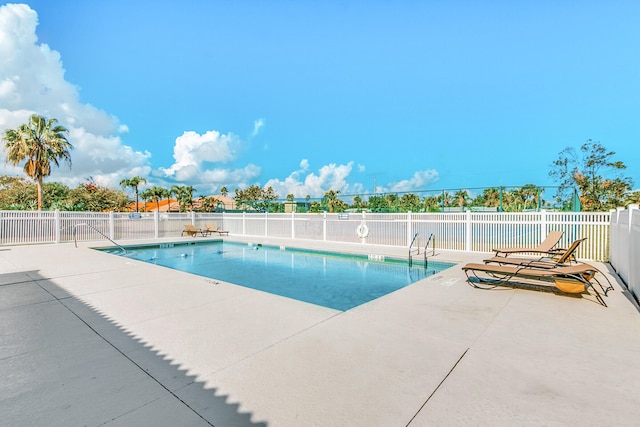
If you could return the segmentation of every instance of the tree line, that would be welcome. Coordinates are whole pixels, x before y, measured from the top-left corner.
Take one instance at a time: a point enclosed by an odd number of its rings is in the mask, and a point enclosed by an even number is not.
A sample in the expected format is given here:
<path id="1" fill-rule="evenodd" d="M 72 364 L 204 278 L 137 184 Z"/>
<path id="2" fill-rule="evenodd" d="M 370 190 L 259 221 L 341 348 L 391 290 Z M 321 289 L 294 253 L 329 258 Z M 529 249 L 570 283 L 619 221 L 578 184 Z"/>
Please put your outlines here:
<path id="1" fill-rule="evenodd" d="M 563 150 L 552 164 L 548 175 L 559 184 L 552 200 L 544 199 L 547 188 L 529 184 L 514 188 L 494 187 L 481 189 L 474 196 L 466 189 L 431 191 L 425 197 L 411 192 L 406 193 L 341 195 L 339 190 L 327 190 L 322 198 L 314 200 L 308 195 L 303 199 L 297 199 L 291 193 L 283 201 L 271 186 L 266 188 L 255 185 L 234 191 L 235 210 L 282 212 L 294 210 L 298 212 L 343 212 L 347 211 L 398 212 L 439 212 L 444 210 L 487 209 L 502 211 L 518 211 L 544 209 L 603 211 L 640 202 L 640 191 L 632 191 L 634 181 L 621 173 L 627 166 L 621 161 L 613 159 L 615 152 L 608 150 L 598 142 L 589 140 L 578 149 L 570 148 Z M 15 166 L 22 165 L 26 178 L 7 176 L 0 176 L 0 210 L 17 209 L 21 210 L 54 209 L 72 211 L 131 211 L 131 203 L 135 202 L 133 210 L 139 211 L 139 200 L 157 203 L 166 199 L 169 206 L 175 197 L 178 211 L 200 210 L 208 212 L 222 209 L 216 196 L 194 196 L 196 190 L 193 186 L 177 185 L 168 188 L 153 186 L 140 192 L 140 186 L 147 183 L 146 178 L 138 176 L 123 178 L 120 182 L 121 189 L 112 189 L 99 185 L 90 177 L 73 189 L 58 182 L 45 183 L 44 179 L 51 175 L 52 166 L 58 167 L 64 162 L 71 166 L 71 151 L 73 147 L 66 137 L 68 130 L 54 120 L 35 114 L 17 128 L 5 130 L 2 135 L 7 162 Z M 125 193 L 125 188 L 134 191 L 134 200 Z M 219 193 L 226 198 L 228 191 L 223 185 Z"/>

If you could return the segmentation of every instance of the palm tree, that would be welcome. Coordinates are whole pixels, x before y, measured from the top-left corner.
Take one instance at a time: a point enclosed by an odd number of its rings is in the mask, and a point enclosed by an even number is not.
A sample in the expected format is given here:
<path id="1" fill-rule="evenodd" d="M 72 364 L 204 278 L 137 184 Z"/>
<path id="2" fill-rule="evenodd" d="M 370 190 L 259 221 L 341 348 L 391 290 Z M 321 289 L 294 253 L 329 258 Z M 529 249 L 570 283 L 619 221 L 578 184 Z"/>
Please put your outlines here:
<path id="1" fill-rule="evenodd" d="M 172 193 L 176 195 L 176 200 L 178 203 L 178 208 L 179 212 L 183 212 L 183 203 L 182 201 L 184 197 L 184 186 L 175 185 L 171 187 L 171 189 Z"/>
<path id="2" fill-rule="evenodd" d="M 168 196 L 167 194 L 169 204 L 168 207 L 168 212 L 170 212 L 170 200 L 172 195 L 176 195 L 176 200 L 178 203 L 179 209 L 180 211 L 180 203 L 178 199 L 178 194 L 180 186 L 174 185 L 168 190 Z"/>
<path id="3" fill-rule="evenodd" d="M 487 207 L 500 207 L 500 189 L 493 187 L 491 188 L 485 188 L 483 191 L 483 195 L 485 199 L 484 205 Z"/>
<path id="4" fill-rule="evenodd" d="M 138 212 L 139 190 L 139 185 L 147 182 L 146 179 L 139 176 L 135 176 L 131 178 L 126 178 L 120 181 L 120 185 L 124 188 L 130 187 L 134 189 L 135 193 L 136 205 L 136 212 Z"/>
<path id="5" fill-rule="evenodd" d="M 324 197 L 328 206 L 328 209 L 330 213 L 334 212 L 334 209 L 337 204 L 337 198 L 338 194 L 342 191 L 338 190 L 329 190 L 324 193 Z"/>
<path id="6" fill-rule="evenodd" d="M 419 212 L 421 209 L 421 205 L 419 196 L 415 194 L 411 193 L 405 193 L 399 200 L 400 212 L 408 212 L 406 211 Z"/>
<path id="7" fill-rule="evenodd" d="M 423 199 L 423 203 L 426 212 L 439 212 L 440 210 L 440 196 L 438 195 L 433 195 L 431 196 L 425 196 Z"/>
<path id="8" fill-rule="evenodd" d="M 26 160 L 24 167 L 25 174 L 36 182 L 37 194 L 37 209 L 42 210 L 43 179 L 51 174 L 51 162 L 59 167 L 59 160 L 65 160 L 71 167 L 70 151 L 73 147 L 68 141 L 65 135 L 68 131 L 65 127 L 58 125 L 57 119 L 49 119 L 33 113 L 30 118 L 28 123 L 20 125 L 17 129 L 7 129 L 4 133 L 2 139 L 6 143 L 5 148 L 7 152 L 7 161 L 15 166 Z"/>
<path id="9" fill-rule="evenodd" d="M 179 204 L 179 208 L 180 212 L 186 211 L 186 207 L 188 206 L 192 207 L 193 192 L 194 193 L 196 189 L 192 186 L 173 186 L 172 190 L 176 195 Z"/>
<path id="10" fill-rule="evenodd" d="M 194 194 L 196 190 L 193 186 L 185 186 L 184 189 L 184 201 L 185 205 L 189 206 L 190 210 L 193 210 L 193 200 Z"/>
<path id="11" fill-rule="evenodd" d="M 388 205 L 389 211 L 396 212 L 397 212 L 397 206 L 398 198 L 397 194 L 387 194 L 386 196 L 385 194 L 385 199 Z"/>
<path id="12" fill-rule="evenodd" d="M 358 195 L 357 195 L 353 197 L 354 205 L 354 206 L 357 210 L 359 213 L 361 210 L 362 200 L 360 196 Z"/>
<path id="13" fill-rule="evenodd" d="M 148 201 L 153 199 L 153 197 L 154 197 L 152 192 L 151 189 L 146 189 L 140 193 L 140 197 L 142 198 L 144 203 L 143 207 L 143 211 L 146 212 L 146 205 Z"/>
<path id="14" fill-rule="evenodd" d="M 216 197 L 201 195 L 199 196 L 200 204 L 200 211 L 206 212 L 210 212 L 214 211 L 217 206 L 218 200 Z"/>
<path id="15" fill-rule="evenodd" d="M 149 193 L 151 199 L 155 204 L 156 202 L 156 209 L 159 213 L 159 200 L 164 197 L 165 197 L 166 193 L 167 190 L 161 187 L 157 186 L 154 186 L 147 190 Z"/>
<path id="16" fill-rule="evenodd" d="M 227 197 L 228 193 L 227 187 L 225 186 L 224 186 L 220 188 L 220 193 L 223 197 Z"/>
<path id="17" fill-rule="evenodd" d="M 163 187 L 159 187 L 161 191 L 160 193 L 159 191 L 159 198 L 167 198 L 167 212 L 169 212 L 170 202 L 170 190 L 167 189 Z M 158 201 L 158 212 L 159 210 L 159 199 Z"/>
<path id="18" fill-rule="evenodd" d="M 450 205 L 451 201 L 451 194 L 444 190 L 443 189 L 442 194 L 440 200 L 442 204 L 443 210 L 444 212 L 444 207 L 448 207 Z"/>
<path id="19" fill-rule="evenodd" d="M 519 189 L 519 193 L 523 200 L 524 205 L 523 207 L 523 211 L 527 209 L 527 203 L 531 201 L 532 208 L 536 208 L 538 203 L 538 188 L 533 184 L 527 184 Z"/>
<path id="20" fill-rule="evenodd" d="M 460 190 L 454 193 L 454 197 L 458 199 L 459 205 L 462 212 L 464 209 L 464 207 L 468 198 L 468 192 L 465 190 Z"/>

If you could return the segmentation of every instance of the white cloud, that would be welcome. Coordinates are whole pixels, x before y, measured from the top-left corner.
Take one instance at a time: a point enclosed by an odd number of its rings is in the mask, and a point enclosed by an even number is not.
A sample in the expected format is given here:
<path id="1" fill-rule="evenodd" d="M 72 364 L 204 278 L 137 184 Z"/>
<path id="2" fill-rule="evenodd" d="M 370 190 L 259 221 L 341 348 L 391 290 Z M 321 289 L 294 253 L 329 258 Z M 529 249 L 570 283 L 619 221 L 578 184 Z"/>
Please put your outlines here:
<path id="1" fill-rule="evenodd" d="M 148 165 L 149 153 L 140 153 L 123 144 L 118 134 L 128 132 L 127 126 L 119 123 L 115 117 L 90 105 L 80 102 L 77 88 L 66 80 L 60 54 L 45 44 L 38 44 L 36 29 L 38 18 L 36 12 L 24 4 L 8 4 L 0 7 L 0 94 L 0 132 L 10 128 L 14 128 L 27 121 L 29 116 L 34 113 L 59 120 L 60 124 L 69 129 L 68 139 L 74 147 L 71 153 L 73 165 L 71 171 L 65 166 L 52 169 L 52 178 L 73 186 L 90 176 L 103 185 L 117 185 L 122 178 L 135 175 L 143 175 L 151 171 Z M 16 173 L 15 169 L 0 164 L 0 173 Z"/>
<path id="2" fill-rule="evenodd" d="M 248 164 L 242 168 L 232 169 L 215 169 L 205 171 L 200 179 L 202 191 L 211 193 L 218 190 L 222 186 L 226 186 L 231 193 L 237 188 L 245 188 L 254 184 L 256 179 L 260 174 L 262 170 L 260 167 L 253 164 Z"/>
<path id="3" fill-rule="evenodd" d="M 438 181 L 439 177 L 437 170 L 433 169 L 427 169 L 427 170 L 415 172 L 411 179 L 397 182 L 389 184 L 389 192 L 409 192 L 423 189 L 429 185 Z"/>
<path id="4" fill-rule="evenodd" d="M 252 132 L 251 137 L 253 137 L 257 136 L 260 131 L 265 124 L 265 120 L 261 118 L 254 122 L 254 128 Z"/>
<path id="5" fill-rule="evenodd" d="M 233 160 L 235 156 L 235 152 L 240 143 L 239 139 L 231 133 L 223 135 L 216 131 L 208 131 L 202 135 L 192 131 L 188 131 L 176 139 L 174 147 L 174 155 L 175 163 L 168 168 L 159 168 L 167 177 L 174 178 L 179 181 L 189 181 L 195 179 L 203 172 L 202 167 L 204 163 L 224 163 Z"/>
<path id="6" fill-rule="evenodd" d="M 0 65 L 0 104 L 7 110 L 28 110 L 50 117 L 55 117 L 66 126 L 82 127 L 90 132 L 98 134 L 114 133 L 117 129 L 117 120 L 105 112 L 90 105 L 80 103 L 77 88 L 65 80 L 63 67 L 60 54 L 45 44 L 37 44 L 36 28 L 38 21 L 36 12 L 24 4 L 9 4 L 0 7 L 0 55 L 3 59 Z"/>
<path id="7" fill-rule="evenodd" d="M 294 171 L 285 180 L 273 179 L 267 181 L 264 187 L 272 186 L 274 190 L 281 198 L 285 198 L 287 194 L 292 194 L 297 198 L 303 198 L 308 195 L 314 198 L 322 197 L 326 191 L 333 190 L 339 191 L 344 194 L 362 192 L 361 186 L 354 187 L 349 185 L 347 179 L 353 168 L 353 162 L 350 162 L 345 165 L 338 165 L 334 163 L 321 167 L 317 173 L 309 172 L 309 163 L 306 158 L 300 162 L 301 169 Z"/>
<path id="8" fill-rule="evenodd" d="M 69 140 L 75 142 L 71 156 L 73 164 L 71 172 L 65 172 L 64 168 L 61 168 L 60 175 L 67 177 L 72 176 L 78 176 L 83 177 L 92 176 L 102 184 L 108 182 L 114 185 L 118 185 L 119 181 L 128 176 L 147 176 L 152 169 L 146 162 L 152 155 L 147 152 L 143 153 L 134 151 L 131 147 L 122 144 L 119 137 L 98 135 L 92 134 L 81 128 L 71 128 L 69 134 Z M 110 176 L 115 175 L 118 180 L 106 179 L 99 178 L 103 176 Z"/>
<path id="9" fill-rule="evenodd" d="M 222 186 L 226 187 L 231 194 L 237 188 L 245 188 L 251 185 L 257 185 L 256 179 L 260 174 L 262 170 L 259 166 L 253 164 L 249 164 L 241 168 L 231 168 L 227 169 L 223 168 L 206 169 L 201 171 L 195 166 L 188 167 L 173 176 L 167 176 L 162 169 L 151 173 L 153 177 L 154 185 L 158 185 L 168 188 L 176 184 L 180 185 L 184 184 L 193 186 L 196 190 L 197 195 L 217 194 Z M 183 180 L 183 176 L 188 176 L 191 178 Z M 197 169 L 198 173 L 192 173 Z"/>

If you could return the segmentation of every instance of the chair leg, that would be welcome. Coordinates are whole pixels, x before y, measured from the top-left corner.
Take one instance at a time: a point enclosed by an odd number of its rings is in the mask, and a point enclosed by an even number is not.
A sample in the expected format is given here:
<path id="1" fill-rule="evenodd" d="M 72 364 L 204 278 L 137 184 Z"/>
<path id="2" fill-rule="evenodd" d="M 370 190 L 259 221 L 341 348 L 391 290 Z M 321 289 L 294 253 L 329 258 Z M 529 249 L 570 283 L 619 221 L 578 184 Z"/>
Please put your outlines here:
<path id="1" fill-rule="evenodd" d="M 608 293 L 608 292 L 614 289 L 614 288 L 611 282 L 607 276 L 599 270 L 598 271 L 605 279 L 608 283 L 609 286 L 605 289 L 603 287 L 603 290 L 606 297 Z M 600 284 L 601 288 L 602 286 L 599 281 L 598 282 Z M 597 279 L 595 280 L 597 281 Z"/>
<path id="2" fill-rule="evenodd" d="M 592 289 L 596 295 L 597 300 L 605 307 L 608 307 L 601 295 L 593 285 L 589 284 L 588 287 Z M 606 296 L 606 293 L 605 294 Z"/>

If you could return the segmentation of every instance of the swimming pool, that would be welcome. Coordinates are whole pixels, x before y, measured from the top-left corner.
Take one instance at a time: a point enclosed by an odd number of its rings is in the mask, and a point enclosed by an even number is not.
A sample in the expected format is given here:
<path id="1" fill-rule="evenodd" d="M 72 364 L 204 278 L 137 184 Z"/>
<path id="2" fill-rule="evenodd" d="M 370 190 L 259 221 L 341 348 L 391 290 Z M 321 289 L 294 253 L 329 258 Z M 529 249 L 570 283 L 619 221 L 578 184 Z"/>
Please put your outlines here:
<path id="1" fill-rule="evenodd" d="M 126 248 L 126 253 L 116 248 L 104 249 L 111 253 L 211 278 L 334 309 L 344 311 L 378 298 L 455 265 L 444 262 L 429 262 L 427 269 L 424 265 L 409 267 L 406 259 L 402 260 L 386 258 L 379 255 L 356 255 L 264 245 L 217 241 L 213 242 L 167 243 L 148 246 L 131 246 Z"/>

